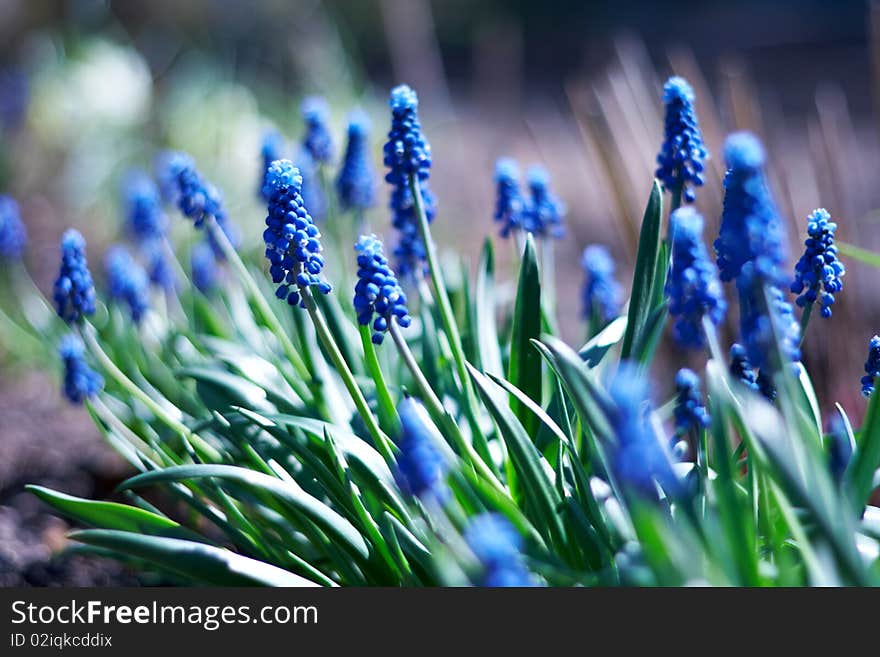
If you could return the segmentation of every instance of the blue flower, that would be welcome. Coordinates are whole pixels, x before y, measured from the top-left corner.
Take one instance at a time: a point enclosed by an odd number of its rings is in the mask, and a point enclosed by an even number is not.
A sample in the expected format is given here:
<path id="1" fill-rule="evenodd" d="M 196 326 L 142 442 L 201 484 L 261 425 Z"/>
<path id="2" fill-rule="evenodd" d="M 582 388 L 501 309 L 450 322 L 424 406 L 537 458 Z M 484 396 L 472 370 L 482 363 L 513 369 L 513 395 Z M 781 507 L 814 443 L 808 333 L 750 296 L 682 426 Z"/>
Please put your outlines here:
<path id="1" fill-rule="evenodd" d="M 564 236 L 565 232 L 563 221 L 566 211 L 566 207 L 562 201 L 550 191 L 549 182 L 549 173 L 542 166 L 532 166 L 528 172 L 528 185 L 531 195 L 523 214 L 523 228 L 537 237 L 549 237 L 560 238 Z"/>
<path id="2" fill-rule="evenodd" d="M 754 369 L 749 360 L 745 349 L 741 344 L 734 343 L 730 349 L 730 363 L 729 370 L 732 376 L 751 390 L 758 391 L 758 386 L 755 376 Z"/>
<path id="3" fill-rule="evenodd" d="M 393 253 L 397 259 L 397 271 L 402 276 L 424 272 L 426 253 L 420 234 L 418 218 L 416 214 L 411 181 L 419 188 L 428 222 L 433 221 L 436 209 L 435 200 L 427 185 L 432 161 L 430 145 L 423 135 L 418 116 L 418 100 L 415 91 L 406 85 L 400 85 L 392 90 L 390 99 L 391 115 L 391 125 L 383 151 L 383 161 L 388 170 L 384 179 L 393 186 L 389 205 L 392 213 L 392 225 L 399 231 L 399 239 Z"/>
<path id="4" fill-rule="evenodd" d="M 831 317 L 835 294 L 842 290 L 843 284 L 841 279 L 845 272 L 844 264 L 837 258 L 837 249 L 834 243 L 834 235 L 838 225 L 831 221 L 831 215 L 824 209 L 815 209 L 808 218 L 807 237 L 805 241 L 805 251 L 795 266 L 795 277 L 791 287 L 792 292 L 798 294 L 797 304 L 802 307 L 819 301 L 821 306 L 821 316 L 827 318 Z"/>
<path id="5" fill-rule="evenodd" d="M 269 271 L 273 282 L 279 285 L 275 295 L 281 299 L 286 299 L 289 304 L 305 306 L 300 293 L 302 288 L 314 286 L 323 294 L 329 293 L 332 286 L 321 278 L 324 262 L 320 240 L 320 233 L 304 204 L 301 193 L 302 179 L 300 172 L 290 160 L 279 160 L 272 163 L 267 172 L 265 194 L 269 198 L 266 226 L 263 236 L 266 247 L 265 254 L 270 263 Z"/>
<path id="6" fill-rule="evenodd" d="M 206 295 L 212 293 L 217 287 L 219 275 L 219 270 L 218 263 L 212 248 L 208 243 L 201 241 L 193 245 L 190 254 L 190 261 L 192 282 L 199 291 Z"/>
<path id="7" fill-rule="evenodd" d="M 308 97 L 303 102 L 301 108 L 302 117 L 305 123 L 306 129 L 303 142 L 303 146 L 316 164 L 323 164 L 329 162 L 333 155 L 333 143 L 327 125 L 327 117 L 328 111 L 326 101 L 319 97 Z"/>
<path id="8" fill-rule="evenodd" d="M 675 381 L 677 395 L 674 411 L 676 430 L 679 435 L 684 435 L 690 432 L 696 432 L 708 427 L 710 423 L 710 417 L 703 403 L 699 378 L 691 369 L 683 368 L 678 371 Z"/>
<path id="9" fill-rule="evenodd" d="M 672 241 L 672 263 L 666 283 L 665 293 L 669 300 L 669 312 L 675 319 L 673 335 L 677 343 L 684 347 L 701 348 L 706 343 L 701 319 L 705 316 L 716 326 L 723 320 L 727 307 L 715 266 L 710 260 L 702 238 L 704 220 L 693 208 L 685 207 L 674 211 L 670 218 Z"/>
<path id="10" fill-rule="evenodd" d="M 407 328 L 412 321 L 407 309 L 407 299 L 385 257 L 382 242 L 374 235 L 362 235 L 356 245 L 358 268 L 358 276 L 353 303 L 359 324 L 366 326 L 372 322 L 372 341 L 380 345 L 391 322 L 395 321 L 402 327 Z"/>
<path id="11" fill-rule="evenodd" d="M 276 130 L 267 130 L 263 135 L 260 154 L 261 164 L 261 172 L 258 192 L 260 196 L 264 201 L 269 202 L 265 194 L 266 188 L 266 178 L 268 170 L 272 162 L 281 159 L 283 155 L 284 140 L 282 135 Z"/>
<path id="12" fill-rule="evenodd" d="M 159 189 L 146 173 L 139 171 L 135 171 L 128 174 L 123 184 L 123 200 L 126 232 L 139 243 L 161 238 L 165 236 L 168 224 L 167 217 L 163 209 Z"/>
<path id="13" fill-rule="evenodd" d="M 774 285 L 765 285 L 762 278 L 758 275 L 753 263 L 747 263 L 743 268 L 737 281 L 740 303 L 740 315 L 741 335 L 748 358 L 752 365 L 760 370 L 766 370 L 766 376 L 778 370 L 781 364 L 776 360 L 777 339 L 780 355 L 784 360 L 795 361 L 800 360 L 800 327 L 794 317 L 791 305 L 785 301 L 782 291 Z"/>
<path id="14" fill-rule="evenodd" d="M 623 361 L 612 378 L 608 390 L 612 405 L 607 410 L 616 440 L 611 460 L 612 470 L 620 485 L 648 499 L 657 499 L 657 483 L 669 496 L 681 493 L 681 485 L 673 469 L 671 455 L 654 430 L 649 421 L 650 403 L 648 381 L 639 367 L 628 361 Z"/>
<path id="15" fill-rule="evenodd" d="M 523 221 L 523 213 L 525 209 L 525 201 L 520 191 L 518 166 L 514 160 L 507 158 L 501 158 L 496 162 L 495 177 L 497 192 L 494 220 L 501 224 L 500 236 L 506 238 L 511 232 L 521 228 Z"/>
<path id="16" fill-rule="evenodd" d="M 714 244 L 721 280 L 726 282 L 737 278 L 746 262 L 755 262 L 755 273 L 769 283 L 778 285 L 784 282 L 784 270 L 786 250 L 784 229 L 764 176 L 763 168 L 765 160 L 764 150 L 757 138 L 750 133 L 740 132 L 729 136 L 725 143 L 724 153 L 728 169 L 724 181 L 725 190 L 720 233 Z"/>
<path id="17" fill-rule="evenodd" d="M 0 194 L 0 257 L 8 259 L 20 258 L 26 245 L 27 239 L 26 229 L 21 219 L 18 204 L 13 198 Z"/>
<path id="18" fill-rule="evenodd" d="M 313 219 L 319 221 L 325 218 L 328 205 L 317 166 L 308 151 L 302 149 L 296 164 L 302 178 L 301 193 L 304 203 Z"/>
<path id="19" fill-rule="evenodd" d="M 202 228 L 208 218 L 213 217 L 216 222 L 234 248 L 238 248 L 240 239 L 237 229 L 228 218 L 219 190 L 203 178 L 196 168 L 192 159 L 181 155 L 170 157 L 168 165 L 176 183 L 176 201 L 181 213 L 193 220 L 195 228 Z M 222 249 L 213 242 L 213 235 L 209 233 L 209 239 L 217 257 L 222 259 Z"/>
<path id="20" fill-rule="evenodd" d="M 496 513 L 485 512 L 470 519 L 464 533 L 464 539 L 485 570 L 480 585 L 488 587 L 523 587 L 536 586 L 537 582 L 525 565 L 522 554 L 523 540 L 521 536 L 506 518 Z"/>
<path id="21" fill-rule="evenodd" d="M 61 262 L 59 275 L 54 284 L 53 296 L 58 315 L 69 324 L 81 321 L 84 317 L 95 313 L 95 292 L 93 280 L 89 270 L 85 251 L 86 243 L 81 234 L 74 229 L 69 229 L 63 235 L 61 241 Z"/>
<path id="22" fill-rule="evenodd" d="M 119 245 L 114 245 L 109 248 L 105 256 L 104 264 L 109 286 L 110 297 L 116 301 L 124 303 L 128 306 L 132 319 L 135 324 L 139 323 L 149 308 L 149 279 L 146 273 L 125 248 Z"/>
<path id="23" fill-rule="evenodd" d="M 147 266 L 147 271 L 150 283 L 156 287 L 166 292 L 173 292 L 176 287 L 176 273 L 168 257 L 164 241 L 152 240 L 143 245 L 142 250 L 146 258 Z"/>
<path id="24" fill-rule="evenodd" d="M 840 415 L 834 415 L 829 423 L 828 447 L 829 469 L 835 481 L 840 483 L 856 448 L 843 420 Z"/>
<path id="25" fill-rule="evenodd" d="M 622 296 L 622 288 L 614 278 L 615 264 L 607 249 L 601 245 L 591 245 L 585 248 L 582 257 L 582 266 L 586 276 L 582 292 L 583 300 L 583 316 L 588 319 L 595 314 L 601 322 L 606 323 L 617 317 L 620 311 Z"/>
<path id="26" fill-rule="evenodd" d="M 880 374 L 880 336 L 875 335 L 869 342 L 869 351 L 868 358 L 865 364 L 865 369 L 866 375 L 862 377 L 861 381 L 862 387 L 862 394 L 866 397 L 870 397 L 875 391 L 875 380 Z"/>
<path id="27" fill-rule="evenodd" d="M 402 432 L 398 444 L 399 450 L 395 475 L 398 485 L 406 494 L 421 498 L 430 495 L 441 502 L 448 497 L 448 489 L 446 485 L 447 464 L 435 444 L 432 432 L 436 430 L 423 406 L 413 398 L 407 397 L 398 404 L 397 410 L 401 421 Z"/>
<path id="28" fill-rule="evenodd" d="M 66 398 L 73 404 L 82 404 L 84 400 L 94 397 L 103 387 L 103 378 L 96 372 L 92 370 L 86 362 L 84 352 L 84 346 L 80 338 L 73 333 L 69 333 L 62 338 L 58 348 L 58 352 L 64 367 L 63 391 Z"/>
<path id="29" fill-rule="evenodd" d="M 162 201 L 168 205 L 176 205 L 178 201 L 179 187 L 177 180 L 178 173 L 183 169 L 194 165 L 192 158 L 188 155 L 178 151 L 166 150 L 158 152 L 154 159 L 153 170 Z"/>
<path id="30" fill-rule="evenodd" d="M 684 202 L 693 202 L 696 198 L 695 188 L 703 185 L 704 162 L 708 157 L 708 152 L 704 144 L 694 108 L 695 95 L 689 83 L 681 77 L 671 77 L 664 86 L 663 97 L 665 113 L 664 140 L 657 158 L 658 167 L 655 175 L 671 193 L 682 192 Z"/>
<path id="31" fill-rule="evenodd" d="M 350 116 L 347 134 L 348 140 L 342 164 L 336 180 L 336 188 L 342 210 L 347 211 L 362 211 L 374 205 L 375 189 L 375 177 L 369 150 L 369 122 L 364 112 L 356 111 Z"/>

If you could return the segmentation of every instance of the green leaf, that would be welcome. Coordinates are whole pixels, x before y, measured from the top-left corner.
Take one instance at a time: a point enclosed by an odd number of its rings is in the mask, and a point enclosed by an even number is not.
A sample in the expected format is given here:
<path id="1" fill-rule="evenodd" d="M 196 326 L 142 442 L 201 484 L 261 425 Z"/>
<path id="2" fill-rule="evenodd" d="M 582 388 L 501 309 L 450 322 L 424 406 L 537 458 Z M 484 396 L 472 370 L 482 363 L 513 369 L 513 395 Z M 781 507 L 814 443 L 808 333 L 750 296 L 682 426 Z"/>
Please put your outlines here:
<path id="1" fill-rule="evenodd" d="M 604 328 L 587 342 L 579 351 L 578 355 L 586 362 L 589 367 L 596 367 L 601 361 L 609 350 L 623 339 L 626 330 L 627 322 L 627 318 L 622 316 L 613 320 Z"/>
<path id="2" fill-rule="evenodd" d="M 197 534 L 168 518 L 137 507 L 111 502 L 89 500 L 65 494 L 38 485 L 26 485 L 26 489 L 64 515 L 79 522 L 94 527 L 193 540 L 207 542 Z"/>
<path id="3" fill-rule="evenodd" d="M 540 275 L 534 241 L 530 233 L 527 237 L 521 265 L 513 321 L 508 378 L 516 387 L 540 405 L 542 398 L 542 370 L 540 353 L 531 345 L 531 340 L 539 338 L 541 333 L 541 296 Z M 537 434 L 538 425 L 537 418 L 514 397 L 511 401 L 511 407 L 528 435 L 534 439 Z"/>
<path id="4" fill-rule="evenodd" d="M 369 558 L 369 549 L 363 538 L 353 525 L 338 513 L 305 491 L 293 480 L 283 480 L 241 467 L 226 465 L 185 465 L 171 467 L 134 476 L 119 485 L 119 489 L 130 489 L 162 483 L 175 482 L 203 478 L 215 478 L 237 484 L 254 493 L 268 495 L 282 502 L 307 518 L 323 531 L 335 543 L 357 558 L 365 560 Z"/>
<path id="5" fill-rule="evenodd" d="M 880 254 L 843 242 L 837 241 L 835 243 L 838 249 L 839 254 L 869 265 L 880 268 Z"/>
<path id="6" fill-rule="evenodd" d="M 228 550 L 190 541 L 174 538 L 149 536 L 127 531 L 92 529 L 70 533 L 70 539 L 86 544 L 119 552 L 139 558 L 191 580 L 215 586 L 267 586 L 310 587 L 319 586 L 310 580 L 276 566 L 234 553 Z"/>
<path id="7" fill-rule="evenodd" d="M 661 252 L 662 192 L 659 183 L 655 179 L 643 218 L 634 273 L 632 291 L 629 305 L 627 325 L 622 347 L 621 359 L 630 359 L 634 346 L 642 339 L 642 335 L 653 305 L 655 286 Z"/>
<path id="8" fill-rule="evenodd" d="M 214 368 L 204 367 L 188 367 L 182 369 L 178 372 L 179 376 L 193 378 L 196 382 L 198 391 L 200 396 L 208 408 L 221 410 L 233 406 L 240 406 L 263 412 L 274 412 L 274 407 L 268 403 L 266 392 L 255 384 L 243 378 L 226 371 Z"/>
<path id="9" fill-rule="evenodd" d="M 487 238 L 483 248 L 477 276 L 475 292 L 474 311 L 476 317 L 479 360 L 481 368 L 487 373 L 500 375 L 504 372 L 497 328 L 495 292 L 494 276 L 495 276 L 494 252 L 491 239 Z"/>
<path id="10" fill-rule="evenodd" d="M 846 478 L 857 513 L 860 515 L 870 497 L 873 487 L 874 475 L 880 465 L 880 394 L 873 394 L 870 399 L 863 424 L 857 436 L 857 443 L 855 452 L 846 471 Z"/>

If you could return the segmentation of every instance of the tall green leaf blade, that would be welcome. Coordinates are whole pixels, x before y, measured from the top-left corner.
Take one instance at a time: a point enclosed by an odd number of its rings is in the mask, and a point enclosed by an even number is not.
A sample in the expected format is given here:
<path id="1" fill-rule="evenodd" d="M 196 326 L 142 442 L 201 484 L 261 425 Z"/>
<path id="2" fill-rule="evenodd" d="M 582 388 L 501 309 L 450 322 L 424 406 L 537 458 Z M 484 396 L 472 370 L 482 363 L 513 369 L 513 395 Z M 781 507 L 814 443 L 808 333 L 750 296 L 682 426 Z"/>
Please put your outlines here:
<path id="1" fill-rule="evenodd" d="M 880 465 L 880 394 L 873 394 L 870 400 L 863 424 L 856 437 L 857 441 L 856 449 L 846 472 L 846 476 L 856 510 L 860 516 L 868 501 L 872 491 L 875 473 Z"/>
<path id="2" fill-rule="evenodd" d="M 494 282 L 495 274 L 495 262 L 494 251 L 491 240 L 487 238 L 484 245 L 478 270 L 475 293 L 474 308 L 476 319 L 480 366 L 485 372 L 499 375 L 503 373 L 502 357 L 499 347 L 500 342 L 497 330 L 495 292 Z"/>

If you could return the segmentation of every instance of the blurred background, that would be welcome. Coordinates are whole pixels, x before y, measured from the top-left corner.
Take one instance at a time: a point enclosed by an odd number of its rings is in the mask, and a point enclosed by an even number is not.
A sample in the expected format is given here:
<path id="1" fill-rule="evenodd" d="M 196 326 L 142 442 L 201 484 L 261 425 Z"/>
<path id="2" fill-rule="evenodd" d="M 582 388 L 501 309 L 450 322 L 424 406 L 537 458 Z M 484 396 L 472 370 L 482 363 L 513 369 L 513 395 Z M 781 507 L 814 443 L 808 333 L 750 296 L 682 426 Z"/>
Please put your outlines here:
<path id="1" fill-rule="evenodd" d="M 580 315 L 580 253 L 588 243 L 606 243 L 618 261 L 621 281 L 629 282 L 639 225 L 662 135 L 661 83 L 673 73 L 685 76 L 696 89 L 698 114 L 712 158 L 696 207 L 707 217 L 707 241 L 717 235 L 723 170 L 720 153 L 725 133 L 742 128 L 756 132 L 768 147 L 770 181 L 789 228 L 792 263 L 798 256 L 809 211 L 825 206 L 839 223 L 838 239 L 880 251 L 880 142 L 877 130 L 880 117 L 880 4 L 859 0 L 557 1 L 499 0 L 209 0 L 132 2 L 37 0 L 0 0 L 0 192 L 17 198 L 30 235 L 26 266 L 45 291 L 56 273 L 58 237 L 68 225 L 85 233 L 94 261 L 121 230 L 120 182 L 131 167 L 149 168 L 157 151 L 168 147 L 190 151 L 207 177 L 218 184 L 249 248 L 259 248 L 264 214 L 256 195 L 261 133 L 274 126 L 295 142 L 303 134 L 298 105 L 304 96 L 318 94 L 328 98 L 339 152 L 347 113 L 357 105 L 371 114 L 377 166 L 387 120 L 387 92 L 403 81 L 418 89 L 423 126 L 435 152 L 432 185 L 440 203 L 434 234 L 447 252 L 460 254 L 473 270 L 483 238 L 498 233 L 493 221 L 493 162 L 503 154 L 548 167 L 555 190 L 568 206 L 567 237 L 555 247 L 562 332 L 571 344 L 585 337 Z M 15 340 L 0 334 L 0 585 L 134 583 L 135 579 L 120 566 L 54 555 L 63 544 L 64 524 L 20 491 L 24 483 L 38 482 L 79 495 L 105 496 L 125 471 L 102 444 L 84 411 L 65 406 L 57 393 L 57 377 L 33 371 Z M 856 419 L 864 412 L 858 383 L 869 337 L 880 330 L 877 271 L 848 260 L 845 286 L 831 320 L 813 320 L 804 348 L 824 408 L 840 401 Z M 370 221 L 377 232 L 390 233 L 382 188 Z M 513 247 L 495 238 L 501 269 L 508 272 Z M 669 376 L 654 372 L 658 397 L 670 391 Z M 669 363 L 683 360 L 667 339 L 662 351 Z M 725 337 L 735 338 L 735 313 Z"/>

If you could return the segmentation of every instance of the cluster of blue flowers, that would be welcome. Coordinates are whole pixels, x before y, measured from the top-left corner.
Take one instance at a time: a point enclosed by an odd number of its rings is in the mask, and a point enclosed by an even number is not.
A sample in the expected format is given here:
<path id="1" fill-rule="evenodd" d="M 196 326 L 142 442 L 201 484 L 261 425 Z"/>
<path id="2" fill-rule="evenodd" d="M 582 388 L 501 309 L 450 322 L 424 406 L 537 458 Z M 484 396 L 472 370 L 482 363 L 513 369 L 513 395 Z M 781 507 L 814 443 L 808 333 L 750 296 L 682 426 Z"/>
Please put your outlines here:
<path id="1" fill-rule="evenodd" d="M 537 582 L 526 567 L 522 554 L 523 542 L 522 537 L 505 517 L 494 513 L 483 513 L 470 519 L 464 533 L 465 540 L 469 547 L 477 558 L 484 570 L 480 585 L 487 587 L 523 587 L 536 586 Z"/>
<path id="2" fill-rule="evenodd" d="M 159 190 L 156 185 L 148 175 L 141 171 L 134 171 L 127 176 L 123 184 L 123 198 L 126 232 L 138 243 L 164 238 L 168 225 L 168 220 L 163 208 Z"/>
<path id="3" fill-rule="evenodd" d="M 676 398 L 674 412 L 676 431 L 679 435 L 685 435 L 708 427 L 711 419 L 703 403 L 700 387 L 700 380 L 696 373 L 687 368 L 681 368 L 675 376 Z"/>
<path id="4" fill-rule="evenodd" d="M 356 111 L 349 118 L 347 133 L 348 140 L 341 167 L 336 180 L 336 188 L 342 210 L 361 212 L 374 205 L 375 199 L 375 187 L 374 172 L 370 156 L 369 143 L 369 122 L 364 112 Z"/>
<path id="5" fill-rule="evenodd" d="M 729 352 L 730 362 L 729 371 L 734 378 L 739 381 L 749 389 L 755 391 L 759 390 L 753 367 L 750 362 L 745 347 L 735 342 L 731 347 Z"/>
<path id="6" fill-rule="evenodd" d="M 133 322 L 138 325 L 149 308 L 149 280 L 145 271 L 122 245 L 115 245 L 109 248 L 105 256 L 104 264 L 111 298 L 127 305 Z"/>
<path id="7" fill-rule="evenodd" d="M 501 224 L 500 235 L 506 238 L 513 232 L 520 230 L 542 238 L 550 237 L 561 238 L 565 232 L 563 222 L 566 211 L 565 205 L 551 190 L 549 184 L 549 174 L 545 168 L 536 165 L 530 168 L 527 174 L 527 182 L 529 190 L 529 199 L 525 198 L 520 190 L 519 177 L 519 168 L 516 162 L 509 158 L 501 158 L 496 163 L 495 175 L 496 191 L 496 203 L 493 220 Z"/>
<path id="8" fill-rule="evenodd" d="M 190 264 L 192 281 L 195 287 L 202 293 L 207 295 L 214 291 L 218 285 L 219 273 L 218 263 L 212 247 L 206 242 L 201 241 L 194 244 L 190 252 Z"/>
<path id="9" fill-rule="evenodd" d="M 401 276 L 418 273 L 424 270 L 426 251 L 420 235 L 419 224 L 411 182 L 419 189 L 427 222 L 433 221 L 436 209 L 435 199 L 427 184 L 432 163 L 430 145 L 423 134 L 418 116 L 418 99 L 415 91 L 405 84 L 394 88 L 390 94 L 391 125 L 383 151 L 383 161 L 388 170 L 384 179 L 392 186 L 390 206 L 392 214 L 392 225 L 398 230 L 399 238 L 393 253 L 397 259 L 397 270 Z"/>
<path id="10" fill-rule="evenodd" d="M 584 249 L 581 262 L 585 275 L 585 280 L 582 293 L 583 301 L 583 316 L 589 319 L 595 315 L 602 323 L 607 323 L 619 315 L 622 298 L 622 289 L 615 277 L 615 264 L 606 247 L 599 245 L 590 245 Z"/>
<path id="11" fill-rule="evenodd" d="M 715 266 L 709 259 L 708 253 L 702 239 L 704 220 L 693 208 L 685 207 L 674 211 L 670 218 L 670 232 L 672 236 L 672 263 L 666 284 L 665 292 L 669 300 L 669 312 L 675 319 L 672 336 L 683 347 L 701 348 L 706 343 L 702 323 L 703 317 L 707 317 L 716 326 L 722 322 L 727 306 Z"/>
<path id="12" fill-rule="evenodd" d="M 685 202 L 693 202 L 696 198 L 695 188 L 703 185 L 704 162 L 708 157 L 708 152 L 704 144 L 694 108 L 695 96 L 690 84 L 681 77 L 671 77 L 664 86 L 663 97 L 665 112 L 664 140 L 657 158 L 658 167 L 656 171 L 656 176 L 672 194 L 681 193 Z"/>
<path id="13" fill-rule="evenodd" d="M 862 390 L 862 394 L 866 397 L 871 396 L 875 391 L 875 380 L 880 374 L 880 336 L 875 335 L 870 339 L 868 358 L 864 367 L 866 374 L 861 378 Z"/>
<path id="14" fill-rule="evenodd" d="M 829 318 L 832 314 L 831 307 L 835 301 L 835 294 L 843 289 L 842 277 L 845 273 L 845 267 L 837 256 L 837 249 L 834 243 L 834 236 L 837 226 L 826 209 L 821 208 L 813 211 L 808 218 L 807 237 L 805 241 L 805 251 L 795 266 L 795 278 L 791 285 L 791 292 L 798 294 L 797 304 L 802 307 L 820 301 L 822 317 Z"/>
<path id="15" fill-rule="evenodd" d="M 86 242 L 80 233 L 74 229 L 69 229 L 63 235 L 61 241 L 61 262 L 59 274 L 54 284 L 53 295 L 58 315 L 69 324 L 81 321 L 85 316 L 95 313 L 95 291 L 85 252 Z"/>
<path id="16" fill-rule="evenodd" d="M 501 158 L 496 162 L 495 173 L 495 179 L 497 192 L 494 220 L 501 224 L 500 235 L 504 238 L 508 237 L 512 231 L 520 229 L 522 225 L 522 217 L 526 206 L 519 185 L 519 169 L 515 161 L 509 158 Z"/>
<path id="17" fill-rule="evenodd" d="M 26 230 L 20 216 L 18 204 L 13 198 L 0 194 L 0 257 L 7 259 L 20 258 L 26 245 L 27 237 Z"/>
<path id="18" fill-rule="evenodd" d="M 302 116 L 306 129 L 303 141 L 303 148 L 311 157 L 314 162 L 319 165 L 330 162 L 333 156 L 333 144 L 327 124 L 328 109 L 325 99 L 312 95 L 304 100 L 301 107 Z"/>
<path id="19" fill-rule="evenodd" d="M 63 364 L 64 371 L 63 382 L 63 391 L 66 398 L 73 404 L 82 404 L 84 400 L 94 397 L 103 387 L 103 378 L 89 367 L 85 359 L 83 343 L 77 335 L 70 333 L 64 336 L 59 345 L 58 352 Z"/>
<path id="20" fill-rule="evenodd" d="M 782 358 L 794 362 L 800 360 L 800 327 L 793 314 L 792 306 L 785 299 L 781 289 L 772 285 L 764 285 L 761 278 L 757 273 L 753 263 L 746 263 L 737 281 L 740 304 L 740 314 L 741 336 L 750 361 L 755 368 L 769 370 L 765 374 L 778 370 L 778 365 L 774 360 L 775 344 L 778 339 Z"/>
<path id="21" fill-rule="evenodd" d="M 358 268 L 353 304 L 359 324 L 366 326 L 372 322 L 373 335 L 371 340 L 376 344 L 381 344 L 392 321 L 396 321 L 400 326 L 406 328 L 411 324 L 411 318 L 408 313 L 406 296 L 401 288 L 393 271 L 388 264 L 381 241 L 374 235 L 363 235 L 356 244 Z"/>
<path id="22" fill-rule="evenodd" d="M 398 444 L 399 452 L 396 458 L 397 465 L 395 476 L 398 485 L 406 494 L 421 498 L 431 496 L 438 501 L 445 501 L 449 493 L 446 483 L 446 477 L 448 466 L 435 444 L 430 429 L 430 420 L 424 407 L 412 397 L 406 397 L 397 407 L 401 423 L 402 431 Z"/>
<path id="23" fill-rule="evenodd" d="M 276 130 L 272 129 L 266 131 L 263 135 L 260 153 L 261 169 L 261 174 L 259 179 L 258 192 L 260 196 L 264 201 L 268 202 L 268 198 L 265 196 L 266 190 L 266 178 L 268 170 L 272 163 L 283 158 L 284 142 L 283 136 Z"/>
<path id="24" fill-rule="evenodd" d="M 275 295 L 281 299 L 286 299 L 289 304 L 305 307 L 301 294 L 302 289 L 313 286 L 323 294 L 328 294 L 332 286 L 320 277 L 324 266 L 319 231 L 304 204 L 301 192 L 302 178 L 298 170 L 290 160 L 280 160 L 272 163 L 267 172 L 265 194 L 269 200 L 266 227 L 263 236 L 266 247 L 265 254 L 270 263 L 270 274 L 274 283 L 279 285 Z"/>
<path id="25" fill-rule="evenodd" d="M 177 283 L 175 271 L 167 255 L 165 244 L 161 241 L 154 240 L 146 243 L 142 246 L 142 250 L 146 258 L 147 263 L 146 267 L 150 283 L 160 289 L 166 292 L 172 292 L 176 287 Z"/>

